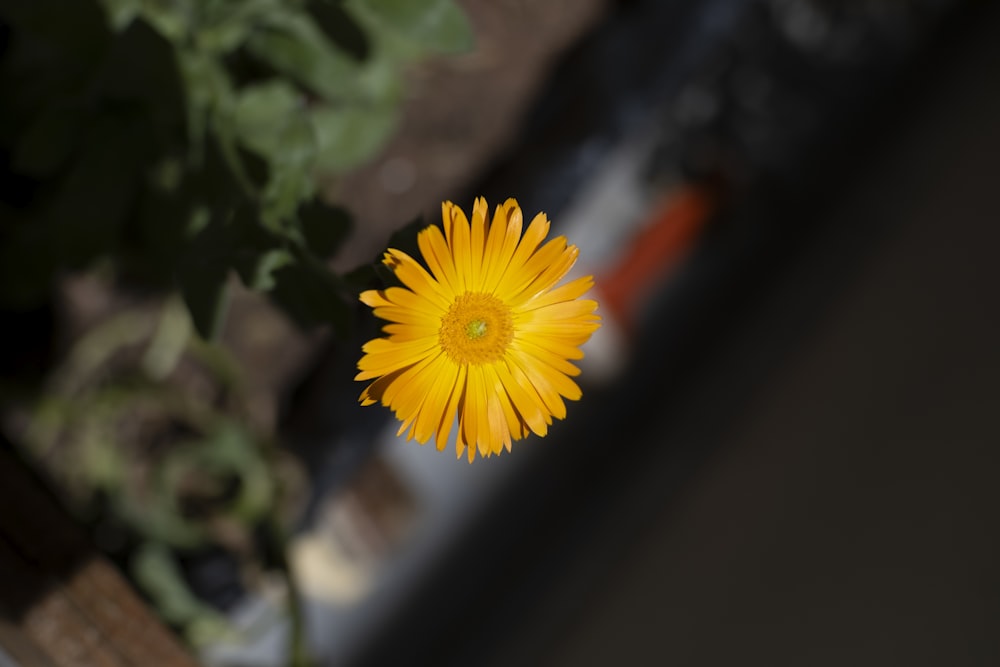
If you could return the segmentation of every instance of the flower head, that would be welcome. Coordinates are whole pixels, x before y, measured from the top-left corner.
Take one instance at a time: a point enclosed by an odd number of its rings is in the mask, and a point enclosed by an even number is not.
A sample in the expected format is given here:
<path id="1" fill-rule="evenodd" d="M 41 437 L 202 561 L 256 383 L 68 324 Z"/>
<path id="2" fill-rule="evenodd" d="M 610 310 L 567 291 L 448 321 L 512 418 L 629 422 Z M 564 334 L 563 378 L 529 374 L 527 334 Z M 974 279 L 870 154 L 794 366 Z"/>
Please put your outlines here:
<path id="1" fill-rule="evenodd" d="M 497 207 L 490 224 L 486 200 L 476 199 L 470 222 L 460 208 L 448 201 L 443 204 L 443 229 L 431 225 L 418 234 L 418 245 L 427 269 L 404 252 L 390 248 L 382 260 L 405 286 L 365 291 L 359 297 L 380 318 L 390 321 L 383 329 L 386 336 L 365 343 L 356 380 L 373 380 L 359 397 L 363 406 L 379 402 L 393 410 L 402 424 L 399 431 L 423 444 L 434 435 L 438 449 L 444 449 L 457 415 L 457 456 L 468 448 L 468 459 L 496 454 L 532 432 L 544 437 L 553 417 L 561 419 L 567 415 L 563 399 L 578 400 L 582 391 L 571 378 L 581 371 L 568 360 L 584 357 L 580 347 L 600 325 L 596 301 L 579 299 L 593 284 L 592 276 L 582 277 L 557 286 L 576 261 L 578 250 L 561 235 L 542 245 L 551 225 L 543 213 L 536 215 L 522 235 L 523 213 L 514 198 Z"/>

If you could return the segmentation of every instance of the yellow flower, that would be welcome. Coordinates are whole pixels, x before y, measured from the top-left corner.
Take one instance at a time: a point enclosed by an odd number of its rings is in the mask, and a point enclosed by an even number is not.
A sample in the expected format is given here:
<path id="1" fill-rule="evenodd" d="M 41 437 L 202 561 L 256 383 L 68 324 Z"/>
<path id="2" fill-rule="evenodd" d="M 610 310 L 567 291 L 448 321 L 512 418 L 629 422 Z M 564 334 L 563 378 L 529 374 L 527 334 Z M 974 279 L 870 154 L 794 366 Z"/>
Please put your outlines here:
<path id="1" fill-rule="evenodd" d="M 383 261 L 406 287 L 364 291 L 359 298 L 389 323 L 382 330 L 388 335 L 365 343 L 356 380 L 374 380 L 359 396 L 363 406 L 379 402 L 393 410 L 402 423 L 399 431 L 423 444 L 435 435 L 438 449 L 444 449 L 457 414 L 458 419 L 457 456 L 468 447 L 468 458 L 497 454 L 531 432 L 544 437 L 553 417 L 561 419 L 567 414 L 563 399 L 578 400 L 582 391 L 571 378 L 581 371 L 567 360 L 583 358 L 580 347 L 600 325 L 596 301 L 579 299 L 594 283 L 589 275 L 555 287 L 575 263 L 579 251 L 560 236 L 541 246 L 551 226 L 544 213 L 535 216 L 522 237 L 523 213 L 514 198 L 497 207 L 490 225 L 486 200 L 478 197 L 473 208 L 471 225 L 460 208 L 448 201 L 442 205 L 444 234 L 438 226 L 429 226 L 418 234 L 418 246 L 430 272 L 404 252 L 389 248 Z"/>

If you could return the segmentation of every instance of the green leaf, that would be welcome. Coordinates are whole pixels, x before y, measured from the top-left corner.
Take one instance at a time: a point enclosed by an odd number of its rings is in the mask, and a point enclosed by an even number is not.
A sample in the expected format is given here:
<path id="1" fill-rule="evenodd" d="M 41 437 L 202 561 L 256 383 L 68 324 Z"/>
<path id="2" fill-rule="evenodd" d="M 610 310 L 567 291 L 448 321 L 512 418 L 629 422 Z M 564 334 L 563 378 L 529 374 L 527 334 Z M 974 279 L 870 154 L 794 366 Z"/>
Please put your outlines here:
<path id="1" fill-rule="evenodd" d="M 129 116 L 117 117 L 109 114 L 101 119 L 82 141 L 80 154 L 50 200 L 38 227 L 43 236 L 41 241 L 49 246 L 47 254 L 55 260 L 55 267 L 78 268 L 117 248 L 122 228 L 133 203 L 142 166 L 148 146 L 147 128 L 139 118 Z"/>
<path id="2" fill-rule="evenodd" d="M 345 108 L 319 108 L 312 112 L 311 119 L 316 132 L 319 153 L 315 164 L 320 172 L 342 172 L 358 166 L 371 159 L 382 147 L 395 129 L 398 119 L 398 113 L 394 107 L 383 106 L 374 108 L 351 107 Z"/>
<path id="3" fill-rule="evenodd" d="M 52 105 L 42 110 L 25 129 L 13 153 L 12 166 L 15 171 L 28 175 L 37 176 L 47 175 L 62 166 L 70 157 L 78 142 L 82 121 L 80 110 L 60 105 Z"/>
<path id="4" fill-rule="evenodd" d="M 9 44 L 15 45 L 26 38 L 36 47 L 33 65 L 39 68 L 39 55 L 43 61 L 52 55 L 57 54 L 63 65 L 72 68 L 99 63 L 110 37 L 105 17 L 96 3 L 71 0 L 23 0 L 19 2 L 0 2 L 0 22 L 10 25 L 18 32 L 17 39 L 10 40 Z"/>
<path id="5" fill-rule="evenodd" d="M 265 83 L 262 90 L 247 91 L 247 100 L 241 103 L 240 133 L 256 150 L 265 152 L 287 165 L 307 163 L 295 155 L 297 150 L 315 149 L 315 164 L 308 164 L 322 172 L 337 172 L 360 165 L 373 156 L 395 127 L 401 84 L 398 65 L 383 57 L 373 57 L 360 66 L 328 39 L 310 17 L 291 13 L 256 32 L 246 43 L 250 52 L 319 95 L 327 104 L 305 109 L 288 84 Z M 265 195 L 264 214 L 266 224 L 273 225 L 275 220 L 288 216 L 290 206 L 296 206 L 311 195 L 312 175 L 290 174 L 277 167 Z M 312 133 L 310 144 L 298 123 L 303 114 Z M 287 131 L 294 129 L 296 133 L 276 139 L 281 127 L 276 122 L 284 123 Z M 280 113 L 286 114 L 276 121 L 265 120 Z M 299 103 L 299 109 L 293 109 L 292 99 Z"/>
<path id="6" fill-rule="evenodd" d="M 116 494 L 114 498 L 116 506 L 115 512 L 127 523 L 135 527 L 146 537 L 177 548 L 196 548 L 205 544 L 209 538 L 206 527 L 183 517 L 178 510 L 176 502 L 166 489 L 159 488 L 150 496 L 138 499 L 130 494 Z M 154 472 L 160 471 L 158 466 Z"/>
<path id="7" fill-rule="evenodd" d="M 100 4 L 103 6 L 109 22 L 116 31 L 120 31 L 127 27 L 142 11 L 142 4 L 140 0 L 100 0 Z"/>
<path id="8" fill-rule="evenodd" d="M 251 289 L 266 291 L 274 287 L 274 271 L 297 260 L 288 248 L 288 239 L 261 226 L 257 207 L 248 204 L 238 208 L 226 228 L 224 237 L 220 238 L 216 250 L 222 261 L 228 261 L 236 271 L 245 285 Z"/>
<path id="9" fill-rule="evenodd" d="M 222 329 L 228 304 L 227 285 L 230 258 L 229 235 L 220 222 L 213 220 L 197 238 L 188 252 L 181 259 L 177 269 L 177 281 L 197 332 L 206 340 L 215 340 Z"/>
<path id="10" fill-rule="evenodd" d="M 131 275 L 136 275 L 155 284 L 168 284 L 174 277 L 175 268 L 188 240 L 193 234 L 189 234 L 186 228 L 194 213 L 189 190 L 185 187 L 176 186 L 163 188 L 156 184 L 147 184 L 141 193 L 136 211 L 133 243 L 123 257 Z"/>
<path id="11" fill-rule="evenodd" d="M 177 565 L 168 550 L 159 545 L 147 544 L 136 551 L 131 564 L 133 574 L 142 587 L 154 600 L 166 620 L 175 624 L 183 624 L 190 621 L 192 617 L 205 612 L 205 607 L 195 597 L 187 587 Z"/>
<path id="12" fill-rule="evenodd" d="M 367 60 L 371 52 L 371 44 L 363 29 L 347 11 L 337 2 L 331 2 L 327 0 L 311 0 L 308 4 L 308 9 L 325 35 L 343 51 L 358 61 Z"/>
<path id="13" fill-rule="evenodd" d="M 189 264 L 180 268 L 178 280 L 183 298 L 190 312 L 194 325 L 200 336 L 207 340 L 215 340 L 220 333 L 224 322 L 228 304 L 226 280 L 228 271 L 226 266 L 193 266 Z"/>
<path id="14" fill-rule="evenodd" d="M 280 80 L 274 80 L 261 84 L 247 87 L 240 91 L 235 103 L 236 132 L 241 142 L 249 148 L 266 157 L 277 156 L 282 153 L 283 143 L 281 135 L 289 117 L 299 113 L 302 107 L 302 96 L 290 83 Z"/>
<path id="15" fill-rule="evenodd" d="M 282 267 L 274 275 L 276 284 L 270 293 L 271 298 L 299 325 L 306 328 L 322 325 L 332 325 L 336 331 L 341 332 L 347 329 L 351 320 L 351 312 L 343 299 L 343 288 L 340 280 L 321 263 L 308 257 L 302 257 L 299 262 Z"/>
<path id="16" fill-rule="evenodd" d="M 199 50 L 221 55 L 230 53 L 242 45 L 258 26 L 281 20 L 282 16 L 299 12 L 297 3 L 289 3 L 284 0 L 227 0 L 208 2 L 199 2 L 198 23 L 194 40 Z"/>
<path id="17" fill-rule="evenodd" d="M 290 264 L 294 261 L 294 257 L 288 250 L 281 248 L 275 248 L 261 253 L 249 254 L 237 258 L 234 264 L 244 283 L 248 288 L 261 291 L 268 291 L 274 288 L 276 284 L 274 273 L 279 269 Z"/>
<path id="18" fill-rule="evenodd" d="M 182 3 L 145 2 L 140 0 L 99 0 L 106 12 L 108 21 L 115 30 L 122 31 L 134 24 L 136 18 L 141 18 L 148 23 L 164 38 L 177 44 L 183 43 L 190 32 L 194 13 Z"/>
<path id="19" fill-rule="evenodd" d="M 173 45 L 165 40 L 147 22 L 135 21 L 114 38 L 97 81 L 96 91 L 108 106 L 139 107 L 143 114 L 152 120 L 157 139 L 174 146 L 183 141 L 185 129 L 184 92 Z M 140 68 L 135 63 L 143 63 Z"/>
<path id="20" fill-rule="evenodd" d="M 303 202 L 310 200 L 315 194 L 316 188 L 311 169 L 301 165 L 280 162 L 273 163 L 270 179 L 262 197 L 260 217 L 262 224 L 270 230 L 297 241 L 301 238 L 294 226 L 295 213 Z"/>
<path id="21" fill-rule="evenodd" d="M 230 627 L 224 617 L 196 597 L 187 584 L 175 559 L 164 545 L 148 541 L 135 553 L 130 564 L 132 575 L 146 594 L 150 597 L 161 616 L 170 624 L 183 628 L 191 641 L 201 645 L 230 633 Z"/>
<path id="22" fill-rule="evenodd" d="M 351 224 L 350 216 L 345 209 L 331 206 L 314 199 L 305 203 L 298 211 L 298 217 L 302 233 L 305 239 L 308 250 L 322 259 L 328 259 L 335 253 L 337 249 L 350 232 Z"/>
<path id="23" fill-rule="evenodd" d="M 347 0 L 345 6 L 363 23 L 367 24 L 375 31 L 385 31 L 427 50 L 444 54 L 460 53 L 470 50 L 474 43 L 474 36 L 469 22 L 463 11 L 451 0 Z"/>
<path id="24" fill-rule="evenodd" d="M 231 507 L 233 515 L 247 523 L 259 521 L 265 516 L 275 497 L 275 485 L 257 443 L 250 432 L 234 421 L 224 419 L 215 431 L 207 436 L 198 446 L 196 458 L 192 461 L 200 467 L 221 476 L 236 474 L 240 480 L 240 490 Z"/>
<path id="25" fill-rule="evenodd" d="M 194 475 L 215 483 L 220 490 L 227 486 L 228 480 L 239 479 L 238 493 L 234 497 L 224 494 L 215 497 L 211 494 L 202 499 L 211 504 L 207 511 L 235 517 L 248 524 L 261 520 L 274 500 L 275 487 L 257 442 L 249 431 L 234 421 L 222 418 L 203 438 L 172 450 L 162 467 L 164 489 L 169 497 L 177 500 L 187 481 Z"/>
<path id="26" fill-rule="evenodd" d="M 241 142 L 259 154 L 268 162 L 269 180 L 262 194 L 261 219 L 265 226 L 279 233 L 283 233 L 283 224 L 292 218 L 302 202 L 312 197 L 315 191 L 312 175 L 317 149 L 317 137 L 301 102 L 301 95 L 287 82 L 273 81 L 243 90 L 236 104 L 236 132 Z"/>
<path id="27" fill-rule="evenodd" d="M 328 40 L 309 15 L 288 13 L 264 28 L 257 31 L 247 40 L 247 47 L 252 54 L 329 101 L 341 101 L 357 99 L 365 94 L 360 84 L 361 66 L 350 57 L 339 50 Z"/>
<path id="28" fill-rule="evenodd" d="M 277 164 L 274 168 L 267 186 L 263 192 L 260 217 L 263 226 L 283 236 L 296 237 L 295 229 L 291 225 L 296 211 L 302 203 L 312 198 L 315 192 L 315 186 L 310 172 L 293 166 Z"/>
<path id="29" fill-rule="evenodd" d="M 205 149 L 204 145 L 206 133 L 210 123 L 220 134 L 219 139 L 220 147 L 231 155 L 236 150 L 231 146 L 235 93 L 227 71 L 217 59 L 194 49 L 177 49 L 177 61 L 184 86 L 187 105 L 187 117 L 186 122 L 191 152 L 195 162 L 200 161 Z"/>
<path id="30" fill-rule="evenodd" d="M 108 427 L 111 422 L 109 411 L 95 404 L 89 419 L 75 429 L 78 440 L 76 447 L 80 455 L 80 468 L 89 484 L 97 489 L 115 492 L 119 489 L 127 477 L 127 465 L 122 454 L 122 448 L 116 446 L 113 435 Z"/>

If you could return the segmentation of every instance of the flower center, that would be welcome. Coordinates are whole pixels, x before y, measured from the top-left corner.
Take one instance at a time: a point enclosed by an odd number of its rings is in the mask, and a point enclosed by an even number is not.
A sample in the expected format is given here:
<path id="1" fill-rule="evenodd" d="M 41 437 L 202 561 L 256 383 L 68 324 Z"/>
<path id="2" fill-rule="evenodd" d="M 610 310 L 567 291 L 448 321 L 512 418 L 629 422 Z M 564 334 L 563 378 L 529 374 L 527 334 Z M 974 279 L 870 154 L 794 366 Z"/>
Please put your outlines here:
<path id="1" fill-rule="evenodd" d="M 466 292 L 455 300 L 448 312 L 442 317 L 439 335 L 439 341 L 443 350 L 457 363 L 472 364 L 482 364 L 498 361 L 503 355 L 513 337 L 513 323 L 510 309 L 501 301 L 492 295 Z"/>
<path id="2" fill-rule="evenodd" d="M 471 341 L 481 337 L 487 333 L 487 323 L 483 320 L 474 320 L 469 322 L 466 327 L 466 334 Z"/>

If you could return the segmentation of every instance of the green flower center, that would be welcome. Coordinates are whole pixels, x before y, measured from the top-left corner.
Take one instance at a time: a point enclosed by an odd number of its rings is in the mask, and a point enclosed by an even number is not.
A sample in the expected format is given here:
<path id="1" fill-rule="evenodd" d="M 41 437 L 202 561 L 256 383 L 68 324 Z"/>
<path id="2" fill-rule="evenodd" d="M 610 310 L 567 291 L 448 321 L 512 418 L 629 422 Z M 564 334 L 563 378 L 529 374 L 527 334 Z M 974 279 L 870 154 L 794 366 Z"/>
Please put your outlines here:
<path id="1" fill-rule="evenodd" d="M 486 334 L 487 330 L 487 323 L 481 319 L 477 319 L 469 322 L 466 326 L 466 335 L 471 340 L 475 340 L 480 338 Z"/>

